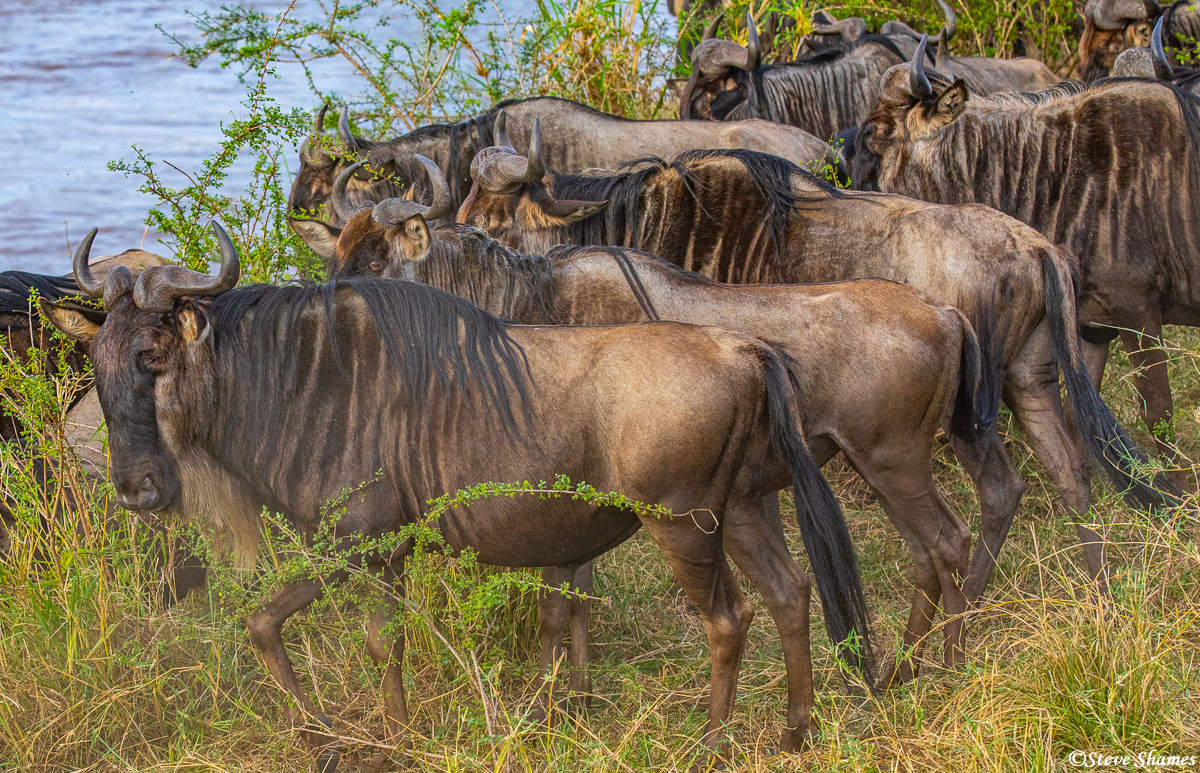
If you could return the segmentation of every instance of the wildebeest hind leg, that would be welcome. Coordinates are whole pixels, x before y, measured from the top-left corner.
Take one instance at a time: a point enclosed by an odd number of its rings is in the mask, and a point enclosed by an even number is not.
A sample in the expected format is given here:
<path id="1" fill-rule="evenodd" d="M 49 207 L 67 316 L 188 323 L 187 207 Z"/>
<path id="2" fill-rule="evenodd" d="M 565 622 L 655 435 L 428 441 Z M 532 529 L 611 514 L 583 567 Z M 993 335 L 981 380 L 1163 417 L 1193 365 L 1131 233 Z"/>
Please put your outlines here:
<path id="1" fill-rule="evenodd" d="M 382 598 L 373 607 L 368 618 L 366 645 L 369 653 L 375 661 L 385 667 L 381 685 L 388 732 L 388 742 L 403 750 L 406 740 L 404 735 L 409 722 L 403 676 L 403 667 L 405 636 L 403 628 L 395 622 L 398 602 L 392 594 L 385 591 Z M 380 573 L 385 589 L 392 589 L 401 600 L 404 596 L 404 579 L 403 567 L 385 566 Z M 381 751 L 365 764 L 368 770 L 389 770 L 394 764 L 393 756 L 386 751 Z"/>
<path id="2" fill-rule="evenodd" d="M 663 520 L 650 513 L 641 518 L 643 525 L 663 552 L 678 582 L 701 616 L 708 634 L 712 667 L 710 686 L 709 716 L 703 740 L 719 760 L 728 758 L 729 743 L 725 738 L 725 724 L 731 713 L 736 693 L 738 674 L 753 610 L 739 589 L 725 556 L 720 530 L 703 529 L 690 517 L 685 515 Z M 697 762 L 696 770 L 706 770 L 709 760 Z"/>
<path id="3" fill-rule="evenodd" d="M 777 628 L 783 649 L 788 688 L 787 722 L 781 736 L 781 752 L 798 751 L 814 733 L 811 712 L 814 700 L 810 645 L 810 580 L 796 563 L 787 548 L 778 516 L 762 512 L 760 504 L 729 507 L 724 528 L 726 550 L 747 578 L 762 595 Z"/>
<path id="4" fill-rule="evenodd" d="M 1096 580 L 1101 589 L 1108 588 L 1108 570 L 1102 541 L 1097 533 L 1085 524 L 1090 516 L 1091 498 L 1087 467 L 1065 426 L 1059 392 L 1057 368 L 1051 363 L 1048 367 L 1010 371 L 1011 380 L 1006 387 L 1006 400 L 1036 454 L 1055 483 L 1070 518 L 1076 522 L 1076 530 L 1083 548 L 1090 577 Z"/>
<path id="5" fill-rule="evenodd" d="M 324 585 L 321 580 L 309 579 L 287 583 L 276 590 L 260 609 L 247 619 L 247 627 L 251 641 L 277 684 L 289 692 L 299 706 L 299 711 L 289 703 L 285 710 L 293 726 L 311 717 L 327 729 L 331 729 L 331 722 L 317 707 L 302 687 L 286 651 L 282 637 L 282 626 L 289 617 L 307 607 L 322 596 Z M 305 728 L 301 733 L 306 742 L 320 751 L 317 766 L 319 773 L 332 773 L 336 768 L 340 749 L 335 736 Z M 337 578 L 330 578 L 325 581 L 334 582 Z"/>
<path id="6" fill-rule="evenodd" d="M 945 646 L 944 661 L 949 667 L 962 663 L 965 637 L 963 616 L 967 605 L 960 585 L 966 571 L 970 544 L 970 531 L 939 497 L 933 479 L 929 453 L 906 447 L 890 449 L 877 448 L 864 458 L 850 460 L 876 493 L 887 515 L 909 546 L 915 565 L 914 596 L 903 640 L 905 650 L 892 673 L 879 685 L 884 689 L 914 678 L 940 599 L 949 618 L 945 626 Z"/>
<path id="7" fill-rule="evenodd" d="M 990 581 L 1024 491 L 1024 483 L 1012 463 L 997 430 L 993 427 L 984 438 L 970 444 L 951 435 L 951 444 L 956 455 L 975 485 L 980 505 L 981 515 L 979 536 L 963 591 L 969 604 L 977 601 Z"/>

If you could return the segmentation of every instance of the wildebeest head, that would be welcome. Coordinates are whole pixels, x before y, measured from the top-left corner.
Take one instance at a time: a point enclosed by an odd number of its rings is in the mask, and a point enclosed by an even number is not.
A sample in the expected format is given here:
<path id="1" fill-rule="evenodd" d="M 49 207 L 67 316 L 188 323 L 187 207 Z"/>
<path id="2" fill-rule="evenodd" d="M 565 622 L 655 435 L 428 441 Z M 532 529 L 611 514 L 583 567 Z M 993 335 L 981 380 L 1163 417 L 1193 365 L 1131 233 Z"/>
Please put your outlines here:
<path id="1" fill-rule="evenodd" d="M 561 199 L 554 196 L 551 179 L 542 160 L 540 120 L 535 119 L 526 156 L 519 155 L 500 128 L 494 134 L 499 145 L 481 150 L 472 163 L 473 185 L 470 193 L 458 211 L 457 221 L 483 229 L 503 244 L 520 244 L 525 252 L 543 253 L 556 242 L 547 243 L 538 240 L 536 234 L 551 232 L 592 215 L 604 208 L 608 202 Z"/>
<path id="2" fill-rule="evenodd" d="M 1138 46 L 1145 47 L 1149 45 L 1152 26 L 1161 13 L 1159 5 L 1153 0 L 1087 0 L 1084 11 L 1085 27 L 1079 45 L 1079 73 L 1086 82 L 1109 75 L 1119 54 L 1127 48 Z"/>
<path id="3" fill-rule="evenodd" d="M 408 261 L 422 261 L 429 250 L 430 238 L 427 222 L 447 217 L 453 212 L 453 203 L 448 183 L 440 168 L 428 158 L 417 154 L 416 159 L 423 165 L 429 179 L 433 202 L 428 206 L 404 198 L 389 198 L 376 203 L 369 201 L 354 203 L 346 194 L 347 183 L 363 162 L 349 167 L 340 174 L 333 185 L 330 201 L 337 218 L 346 225 L 342 228 L 314 220 L 291 219 L 291 225 L 308 245 L 324 258 L 330 279 L 361 275 L 392 276 L 402 275 L 388 270 L 389 264 L 385 256 L 397 255 Z"/>
<path id="4" fill-rule="evenodd" d="M 108 426 L 112 479 L 119 505 L 133 511 L 168 511 L 179 508 L 182 488 L 178 471 L 177 452 L 205 426 L 215 382 L 211 334 L 206 311 L 210 299 L 237 285 L 240 269 L 236 250 L 223 228 L 213 223 L 222 252 L 219 276 L 212 277 L 177 266 L 155 266 L 144 270 L 135 281 L 127 268 L 117 267 L 100 280 L 91 271 L 87 260 L 96 229 L 82 241 L 74 256 L 74 277 L 80 289 L 89 296 L 104 298 L 104 316 L 85 319 L 64 308 L 51 321 L 71 338 L 90 341 L 97 391 Z"/>
<path id="5" fill-rule="evenodd" d="M 965 80 L 958 78 L 951 81 L 938 74 L 925 71 L 924 60 L 928 37 L 924 35 L 910 64 L 896 65 L 885 72 L 881 80 L 882 97 L 856 135 L 851 174 L 856 188 L 869 189 L 874 187 L 879 158 L 903 148 L 913 141 L 931 135 L 954 120 L 964 111 L 969 95 Z"/>
<path id="6" fill-rule="evenodd" d="M 1126 49 L 1117 56 L 1113 64 L 1111 73 L 1112 77 L 1138 77 L 1172 81 L 1175 74 L 1173 66 L 1166 56 L 1162 40 L 1163 17 L 1160 16 L 1153 29 L 1149 48 L 1138 46 Z"/>
<path id="7" fill-rule="evenodd" d="M 746 73 L 757 70 L 761 63 L 760 41 L 753 17 L 748 11 L 747 16 L 748 41 L 746 47 L 729 40 L 717 39 L 707 36 L 692 52 L 692 73 L 686 84 L 681 99 L 680 118 L 720 120 L 735 106 L 745 100 L 748 87 Z"/>
<path id="8" fill-rule="evenodd" d="M 289 195 L 289 209 L 295 216 L 314 217 L 327 205 L 336 178 L 358 158 L 368 162 L 357 166 L 354 181 L 349 187 L 349 196 L 363 200 L 372 197 L 379 198 L 379 191 L 391 187 L 387 177 L 396 172 L 384 154 L 376 153 L 375 143 L 354 136 L 350 129 L 346 110 L 344 108 L 338 124 L 338 139 L 334 140 L 323 135 L 323 127 L 327 106 L 323 106 L 314 121 L 311 136 L 305 139 L 300 148 L 300 167 Z M 335 213 L 327 211 L 324 215 L 339 225 Z"/>

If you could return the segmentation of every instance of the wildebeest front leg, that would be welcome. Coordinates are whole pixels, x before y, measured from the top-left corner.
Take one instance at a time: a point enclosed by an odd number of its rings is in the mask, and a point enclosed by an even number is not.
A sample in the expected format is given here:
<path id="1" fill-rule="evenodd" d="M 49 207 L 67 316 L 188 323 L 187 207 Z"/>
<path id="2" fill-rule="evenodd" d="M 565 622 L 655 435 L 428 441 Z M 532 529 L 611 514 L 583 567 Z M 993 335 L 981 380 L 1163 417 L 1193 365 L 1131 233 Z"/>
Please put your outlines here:
<path id="1" fill-rule="evenodd" d="M 585 701 L 592 691 L 592 681 L 590 673 L 590 638 L 589 625 L 591 598 L 594 587 L 593 562 L 586 562 L 575 571 L 574 587 L 578 595 L 570 597 L 570 619 L 572 672 L 570 682 L 571 693 Z"/>
<path id="2" fill-rule="evenodd" d="M 542 581 L 547 587 L 538 591 L 538 607 L 539 636 L 541 641 L 541 658 L 539 677 L 541 681 L 532 711 L 532 718 L 539 723 L 545 723 L 548 719 L 555 691 L 555 683 L 549 678 L 563 658 L 564 640 L 570 616 L 570 598 L 560 590 L 562 585 L 571 581 L 576 573 L 574 567 L 554 567 L 550 566 L 542 568 Z"/>
<path id="3" fill-rule="evenodd" d="M 678 582 L 701 616 L 708 636 L 712 667 L 710 686 L 709 716 L 703 741 L 719 759 L 728 759 L 729 748 L 724 726 L 733 708 L 740 665 L 754 609 L 740 591 L 725 556 L 719 530 L 707 533 L 688 517 L 661 519 L 648 514 L 641 521 L 666 557 Z M 696 769 L 706 769 L 707 760 L 697 764 Z"/>
<path id="4" fill-rule="evenodd" d="M 277 684 L 290 693 L 300 710 L 289 704 L 285 709 L 293 727 L 307 717 L 313 718 L 328 730 L 333 726 L 303 689 L 286 652 L 282 636 L 282 626 L 289 617 L 307 607 L 323 595 L 324 585 L 321 580 L 307 579 L 288 583 L 276 590 L 260 609 L 248 618 L 247 627 L 251 641 Z M 317 766 L 320 773 L 331 773 L 336 769 L 339 751 L 336 736 L 305 728 L 301 730 L 302 736 L 314 748 L 321 750 Z"/>
<path id="5" fill-rule="evenodd" d="M 589 622 L 590 608 L 590 596 L 593 590 L 593 562 L 588 562 L 575 569 L 568 567 L 547 567 L 543 569 L 543 581 L 549 588 L 539 592 L 538 599 L 539 633 L 542 647 L 542 656 L 539 676 L 543 681 L 534 709 L 534 719 L 542 723 L 547 719 L 554 689 L 548 678 L 563 655 L 563 640 L 569 624 L 571 635 L 571 662 L 570 691 L 573 697 L 589 695 L 591 691 Z M 563 594 L 559 589 L 568 581 L 573 594 Z"/>
<path id="6" fill-rule="evenodd" d="M 1173 422 L 1173 405 L 1168 374 L 1168 361 L 1165 352 L 1161 347 L 1161 324 L 1156 318 L 1149 321 L 1140 333 L 1122 330 L 1121 337 L 1133 369 L 1134 385 L 1139 397 L 1139 410 L 1143 421 L 1152 434 L 1159 453 L 1173 466 L 1176 455 L 1174 445 Z M 1172 471 L 1171 477 L 1178 486 L 1185 487 L 1186 483 L 1180 471 Z"/>
<path id="7" fill-rule="evenodd" d="M 368 619 L 366 644 L 369 653 L 376 662 L 385 666 L 381 686 L 390 743 L 402 749 L 406 741 L 404 735 L 409 722 L 403 676 L 403 665 L 405 642 L 405 634 L 403 628 L 396 624 L 398 601 L 390 594 L 385 592 L 382 598 L 373 606 Z M 398 599 L 403 599 L 405 578 L 402 565 L 383 567 L 381 575 L 385 588 L 393 589 Z M 392 767 L 393 757 L 385 751 L 381 751 L 365 764 L 369 770 L 383 770 Z"/>
<path id="8" fill-rule="evenodd" d="M 814 698 L 810 644 L 810 580 L 795 562 L 787 547 L 776 507 L 774 515 L 762 512 L 761 505 L 732 505 L 727 511 L 725 526 L 725 546 L 733 560 L 763 597 L 778 631 L 784 656 L 788 688 L 787 721 L 781 736 L 781 752 L 797 751 L 808 741 L 814 730 L 811 714 Z"/>

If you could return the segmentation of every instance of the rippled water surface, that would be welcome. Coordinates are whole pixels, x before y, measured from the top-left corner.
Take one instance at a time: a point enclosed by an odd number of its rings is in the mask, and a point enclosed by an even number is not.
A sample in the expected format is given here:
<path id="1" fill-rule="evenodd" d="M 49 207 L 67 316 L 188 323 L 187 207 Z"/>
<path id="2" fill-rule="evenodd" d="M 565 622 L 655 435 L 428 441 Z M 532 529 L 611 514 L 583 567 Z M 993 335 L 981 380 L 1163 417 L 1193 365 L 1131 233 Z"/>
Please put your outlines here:
<path id="1" fill-rule="evenodd" d="M 73 246 L 91 227 L 101 227 L 93 254 L 107 254 L 138 246 L 164 252 L 154 233 L 146 233 L 142 220 L 154 199 L 138 192 L 139 180 L 106 170 L 109 160 L 132 157 L 130 146 L 137 143 L 154 157 L 191 172 L 219 146 L 221 122 L 246 112 L 240 103 L 247 91 L 234 71 L 223 69 L 212 59 L 193 69 L 172 56 L 174 45 L 155 25 L 188 41 L 198 37 L 186 10 L 205 8 L 215 11 L 218 4 L 201 0 L 0 0 L 0 235 L 0 267 L 61 274 L 69 270 L 68 239 Z M 297 67 L 282 66 L 270 92 L 283 105 L 311 109 L 316 101 Z M 316 63 L 321 84 L 335 89 L 342 80 L 350 91 L 349 68 L 332 61 Z M 417 39 L 415 21 L 411 31 L 389 27 L 383 34 Z M 518 13 L 532 0 L 514 0 L 504 5 Z M 230 180 L 235 187 L 248 173 L 236 168 Z M 258 6 L 274 10 L 283 4 L 262 2 Z M 167 176 L 168 184 L 177 185 L 183 178 Z"/>

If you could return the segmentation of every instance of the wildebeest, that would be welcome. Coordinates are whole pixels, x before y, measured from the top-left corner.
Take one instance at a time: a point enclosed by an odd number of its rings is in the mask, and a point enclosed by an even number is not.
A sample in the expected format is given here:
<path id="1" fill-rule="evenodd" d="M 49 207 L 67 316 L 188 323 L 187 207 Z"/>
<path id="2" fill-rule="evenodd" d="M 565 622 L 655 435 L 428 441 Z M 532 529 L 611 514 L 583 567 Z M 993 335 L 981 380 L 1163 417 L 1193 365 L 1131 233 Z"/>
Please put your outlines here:
<path id="1" fill-rule="evenodd" d="M 1110 75 L 1119 54 L 1127 48 L 1149 46 L 1152 28 L 1158 19 L 1163 21 L 1168 44 L 1174 48 L 1189 48 L 1195 40 L 1200 39 L 1200 4 L 1187 0 L 1181 0 L 1165 7 L 1152 0 L 1088 0 L 1083 11 L 1085 26 L 1080 40 L 1078 70 L 1082 78 L 1088 82 Z M 1170 59 L 1172 66 L 1181 64 L 1173 54 Z"/>
<path id="2" fill-rule="evenodd" d="M 412 160 L 414 153 L 433 159 L 447 176 L 456 206 L 464 199 L 471 183 L 470 164 L 478 151 L 495 143 L 493 131 L 498 121 L 517 142 L 527 142 L 535 116 L 556 138 L 545 146 L 546 162 L 556 169 L 575 172 L 590 168 L 614 168 L 646 152 L 669 157 L 690 148 L 750 148 L 779 155 L 796 163 L 818 162 L 839 165 L 838 157 L 825 142 L 796 128 L 759 120 L 742 121 L 723 127 L 708 122 L 671 120 L 634 120 L 610 115 L 570 100 L 550 97 L 504 101 L 478 115 L 453 124 L 434 124 L 389 141 L 370 141 L 352 135 L 344 112 L 339 123 L 340 146 L 333 150 L 310 138 L 301 145 L 301 165 L 288 200 L 292 213 L 313 215 L 326 202 L 335 177 L 356 158 L 368 160 L 368 169 L 399 180 L 400 184 L 360 169 L 349 187 L 351 198 L 378 200 L 404 195 L 403 185 L 416 185 L 418 198 L 426 197 L 424 169 Z M 324 107 L 316 118 L 312 133 L 322 133 Z M 334 225 L 343 225 L 330 213 Z"/>
<path id="3" fill-rule="evenodd" d="M 1117 56 L 1112 68 L 1112 77 L 1132 77 L 1163 80 L 1171 82 L 1180 88 L 1196 95 L 1200 95 L 1200 69 L 1188 66 L 1173 65 L 1163 49 L 1162 36 L 1163 17 L 1160 16 L 1154 27 L 1149 48 L 1135 47 L 1125 49 Z"/>
<path id="4" fill-rule="evenodd" d="M 357 212 L 345 211 L 345 230 L 316 221 L 294 222 L 314 250 L 326 258 L 329 276 L 379 275 L 417 281 L 453 292 L 500 316 L 522 323 L 573 324 L 628 324 L 656 318 L 688 323 L 719 325 L 783 345 L 797 363 L 798 392 L 804 396 L 800 420 L 816 462 L 822 465 L 841 451 L 874 491 L 912 550 L 918 573 L 912 611 L 904 639 L 906 651 L 918 655 L 941 593 L 949 616 L 966 610 L 958 578 L 966 574 L 971 533 L 941 498 L 932 477 L 935 436 L 943 419 L 962 443 L 976 443 L 993 430 L 998 395 L 970 326 L 956 308 L 934 303 L 907 285 L 875 280 L 817 285 L 724 285 L 639 251 L 622 248 L 560 248 L 543 258 L 508 250 L 474 227 L 450 224 L 424 225 L 447 209 L 386 200 Z M 952 666 L 961 654 L 961 620 L 948 624 L 945 661 Z M 333 205 L 347 210 L 354 206 L 339 193 L 347 170 L 335 185 Z M 907 659 L 884 683 L 912 676 L 912 662 Z M 445 181 L 434 180 L 433 188 L 445 190 Z"/>
<path id="5" fill-rule="evenodd" d="M 901 50 L 908 38 L 866 35 L 851 43 L 791 62 L 760 66 L 756 32 L 752 29 L 747 48 L 726 40 L 707 40 L 693 51 L 693 72 L 681 98 L 681 117 L 717 120 L 738 120 L 760 118 L 798 127 L 824 140 L 861 123 L 879 99 L 879 78 L 891 67 L 907 60 L 907 50 Z M 949 57 L 948 62 L 979 92 L 1034 90 L 1060 81 L 1043 63 L 1029 58 L 1004 59 Z"/>
<path id="6" fill-rule="evenodd" d="M 898 196 L 840 191 L 779 158 L 745 151 L 703 151 L 684 154 L 670 163 L 650 160 L 618 173 L 563 175 L 546 172 L 533 146 L 526 160 L 509 149 L 488 152 L 479 164 L 475 185 L 457 219 L 482 228 L 505 244 L 529 252 L 543 252 L 555 243 L 634 246 L 718 280 L 738 283 L 834 281 L 872 276 L 906 282 L 973 317 L 982 303 L 997 303 L 997 353 L 1004 366 L 1004 398 L 1076 519 L 1083 520 L 1091 501 L 1086 463 L 1064 421 L 1059 392 L 1060 368 L 1085 447 L 1119 488 L 1141 506 L 1176 500 L 1146 482 L 1136 468 L 1145 457 L 1116 421 L 1086 374 L 1076 330 L 1072 258 L 1032 228 L 989 207 L 935 205 Z M 994 567 L 995 547 L 1002 544 L 1024 486 L 998 442 L 979 458 L 963 451 L 958 455 L 981 491 L 983 545 L 975 550 L 967 594 L 981 591 Z M 1080 522 L 1077 527 L 1093 577 L 1104 574 L 1103 549 L 1096 534 Z"/>
<path id="7" fill-rule="evenodd" d="M 804 537 L 833 641 L 861 632 L 863 648 L 845 653 L 856 665 L 869 669 L 871 643 L 854 553 L 839 507 L 796 429 L 786 358 L 761 341 L 728 331 L 669 323 L 611 327 L 509 326 L 458 297 L 415 283 L 361 277 L 317 285 L 234 287 L 239 278 L 238 253 L 217 225 L 222 261 L 216 278 L 173 266 L 147 269 L 136 282 L 118 268 L 101 284 L 87 270 L 87 238 L 75 256 L 75 278 L 82 291 L 104 298 L 106 318 L 91 342 L 96 384 L 109 431 L 112 480 L 120 505 L 135 511 L 190 511 L 209 516 L 234 532 L 243 564 L 256 560 L 263 507 L 282 513 L 299 534 L 310 537 L 321 528 L 328 502 L 361 485 L 329 528 L 350 561 L 396 584 L 403 574 L 404 546 L 380 555 L 363 549 L 363 538 L 378 537 L 420 520 L 425 501 L 479 482 L 550 479 L 560 474 L 670 510 L 671 516 L 562 499 L 486 499 L 446 513 L 435 523 L 451 549 L 471 547 L 485 564 L 576 567 L 619 544 L 644 526 L 659 546 L 706 625 L 712 658 L 711 699 L 704 743 L 721 752 L 751 611 L 724 557 L 728 553 L 765 598 L 783 643 L 789 702 L 782 748 L 797 749 L 809 734 L 812 691 L 806 577 L 788 553 L 779 522 L 763 516 L 761 499 L 792 481 Z M 287 581 L 247 620 L 250 637 L 274 678 L 297 701 L 289 716 L 317 720 L 309 738 L 324 747 L 318 764 L 327 770 L 339 757 L 327 719 L 303 690 L 285 650 L 280 627 L 346 574 Z M 398 741 L 409 719 L 402 676 L 403 638 L 392 626 L 393 604 L 381 603 L 370 612 L 366 648 L 384 668 L 382 686 L 389 733 Z"/>
<path id="8" fill-rule="evenodd" d="M 927 76 L 922 63 L 894 68 L 884 77 L 882 99 L 861 129 L 855 144 L 854 185 L 945 203 L 980 202 L 1019 218 L 1078 256 L 1082 273 L 1077 308 L 1090 372 L 1099 384 L 1110 340 L 1120 334 L 1136 371 L 1135 384 L 1141 397 L 1142 416 L 1168 455 L 1172 404 L 1164 352 L 1159 348 L 1163 324 L 1200 325 L 1200 260 L 1200 102 L 1174 85 L 1158 81 L 1125 80 L 1059 87 L 1039 94 L 975 97 L 962 81 Z"/>

